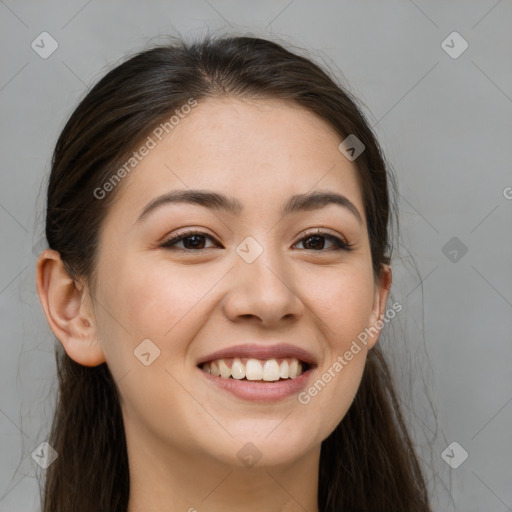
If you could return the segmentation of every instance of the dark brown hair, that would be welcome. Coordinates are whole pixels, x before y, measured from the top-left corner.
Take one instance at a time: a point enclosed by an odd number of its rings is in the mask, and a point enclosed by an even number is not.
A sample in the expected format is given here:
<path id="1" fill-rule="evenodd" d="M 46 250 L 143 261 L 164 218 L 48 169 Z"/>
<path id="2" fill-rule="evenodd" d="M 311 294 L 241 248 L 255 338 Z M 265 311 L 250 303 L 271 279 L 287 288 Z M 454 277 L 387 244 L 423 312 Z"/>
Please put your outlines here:
<path id="1" fill-rule="evenodd" d="M 391 176 L 378 143 L 354 98 L 331 77 L 310 59 L 291 52 L 278 43 L 252 37 L 206 37 L 199 42 L 187 43 L 180 40 L 148 49 L 132 57 L 106 74 L 83 99 L 64 127 L 55 147 L 47 193 L 46 236 L 50 248 L 59 252 L 67 270 L 74 279 L 86 279 L 93 293 L 99 229 L 119 186 L 99 201 L 93 192 L 104 185 L 145 136 L 191 98 L 199 101 L 221 96 L 256 99 L 272 98 L 292 101 L 325 120 L 343 138 L 354 133 L 366 147 L 355 162 L 362 188 L 374 275 L 378 276 L 382 265 L 390 263 L 391 247 L 389 231 L 394 211 L 389 186 Z M 318 502 L 320 511 L 376 512 L 431 512 L 425 480 L 402 414 L 388 366 L 378 344 L 369 353 L 358 392 L 347 414 L 321 447 Z M 130 487 L 126 443 L 117 387 L 106 363 L 90 368 L 75 363 L 56 342 L 59 391 L 49 442 L 60 455 L 47 470 L 42 500 L 44 512 L 126 512 Z"/>

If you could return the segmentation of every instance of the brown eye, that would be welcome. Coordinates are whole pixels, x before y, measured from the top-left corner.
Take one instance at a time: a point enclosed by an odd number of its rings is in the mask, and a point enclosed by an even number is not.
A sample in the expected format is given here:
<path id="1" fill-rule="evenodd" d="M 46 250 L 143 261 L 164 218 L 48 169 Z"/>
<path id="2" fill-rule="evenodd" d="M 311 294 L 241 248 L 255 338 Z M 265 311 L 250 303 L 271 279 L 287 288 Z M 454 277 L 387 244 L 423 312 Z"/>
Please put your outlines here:
<path id="1" fill-rule="evenodd" d="M 179 234 L 167 240 L 160 245 L 160 247 L 167 248 L 176 248 L 184 250 L 197 251 L 201 250 L 206 249 L 205 244 L 206 239 L 214 240 L 212 237 L 204 233 L 200 232 L 189 231 L 185 233 Z M 177 244 L 183 242 L 184 247 L 177 247 Z"/>
<path id="2" fill-rule="evenodd" d="M 319 252 L 326 252 L 340 250 L 351 251 L 353 246 L 340 238 L 328 233 L 319 231 L 309 234 L 302 238 L 299 242 L 304 244 L 304 249 Z M 189 231 L 174 236 L 162 243 L 159 247 L 171 249 L 176 249 L 195 252 L 210 248 L 205 246 L 206 238 L 215 243 L 215 241 L 211 236 L 199 231 Z M 331 248 L 325 249 L 326 240 L 332 244 Z M 178 246 L 179 243 L 183 243 L 183 247 Z"/>
<path id="3" fill-rule="evenodd" d="M 327 251 L 322 251 L 325 247 L 325 240 L 329 240 L 334 246 L 334 249 L 332 248 L 329 250 L 343 250 L 350 251 L 352 246 L 352 245 L 347 243 L 343 240 L 333 235 L 323 232 L 319 231 L 307 235 L 301 239 L 299 243 L 304 243 L 305 249 L 320 252 L 325 252 Z"/>

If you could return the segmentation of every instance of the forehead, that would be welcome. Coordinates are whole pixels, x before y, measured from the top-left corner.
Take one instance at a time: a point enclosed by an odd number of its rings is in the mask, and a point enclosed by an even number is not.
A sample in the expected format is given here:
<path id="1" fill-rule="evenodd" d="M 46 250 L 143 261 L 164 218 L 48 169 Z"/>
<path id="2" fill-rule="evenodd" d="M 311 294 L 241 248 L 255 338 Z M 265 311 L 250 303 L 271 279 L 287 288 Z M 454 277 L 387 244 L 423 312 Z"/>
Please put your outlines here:
<path id="1" fill-rule="evenodd" d="M 244 213 L 268 211 L 275 205 L 276 213 L 288 196 L 322 189 L 340 193 L 351 199 L 364 216 L 358 169 L 337 149 L 342 139 L 328 123 L 315 114 L 290 101 L 270 99 L 245 100 L 229 98 L 218 98 L 202 101 L 176 124 L 160 141 L 153 136 L 155 144 L 122 181 L 113 208 L 128 216 L 136 218 L 145 205 L 156 196 L 177 189 L 201 189 L 221 192 L 237 198 L 244 206 Z"/>

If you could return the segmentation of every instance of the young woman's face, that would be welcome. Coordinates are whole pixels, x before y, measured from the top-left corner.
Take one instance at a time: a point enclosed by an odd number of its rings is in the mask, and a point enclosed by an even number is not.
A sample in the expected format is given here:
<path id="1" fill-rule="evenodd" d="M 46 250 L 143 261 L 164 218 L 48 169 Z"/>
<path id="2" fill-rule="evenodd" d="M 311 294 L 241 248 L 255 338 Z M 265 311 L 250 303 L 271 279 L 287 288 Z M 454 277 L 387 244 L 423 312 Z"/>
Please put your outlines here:
<path id="1" fill-rule="evenodd" d="M 118 385 L 129 448 L 242 465 L 261 457 L 259 464 L 286 464 L 319 450 L 320 444 L 344 417 L 358 389 L 368 350 L 378 338 L 370 335 L 366 344 L 353 342 L 383 314 L 390 280 L 388 272 L 378 284 L 374 279 L 364 208 L 355 165 L 337 149 L 342 139 L 323 120 L 295 105 L 275 100 L 214 99 L 199 103 L 125 178 L 101 229 L 94 301 L 95 329 L 107 363 Z M 304 200 L 315 192 L 343 196 L 339 201 Z M 164 247 L 170 238 L 190 231 L 199 233 Z M 170 193 L 186 193 L 197 200 L 170 201 Z M 305 366 L 303 375 L 294 378 L 298 361 Z M 225 208 L 235 200 L 239 210 Z M 336 245 L 350 243 L 350 252 Z"/>

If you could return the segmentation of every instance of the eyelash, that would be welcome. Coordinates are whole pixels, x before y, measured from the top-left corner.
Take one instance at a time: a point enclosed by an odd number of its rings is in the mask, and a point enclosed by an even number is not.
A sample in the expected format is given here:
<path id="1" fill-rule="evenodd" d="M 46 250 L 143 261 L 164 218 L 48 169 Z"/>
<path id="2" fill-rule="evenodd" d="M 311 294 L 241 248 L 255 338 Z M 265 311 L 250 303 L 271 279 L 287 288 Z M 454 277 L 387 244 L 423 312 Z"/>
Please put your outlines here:
<path id="1" fill-rule="evenodd" d="M 298 243 L 313 237 L 321 237 L 330 240 L 335 246 L 335 248 L 330 250 L 337 251 L 342 250 L 349 252 L 353 250 L 353 244 L 348 243 L 338 237 L 320 230 L 314 232 L 308 233 L 301 238 Z M 176 249 L 175 244 L 195 235 L 203 236 L 213 241 L 215 240 L 211 236 L 199 231 L 190 230 L 176 235 L 160 244 L 160 247 L 170 249 Z M 207 249 L 192 249 L 176 248 L 186 252 L 199 252 Z M 315 252 L 330 252 L 324 250 L 304 249 Z"/>

